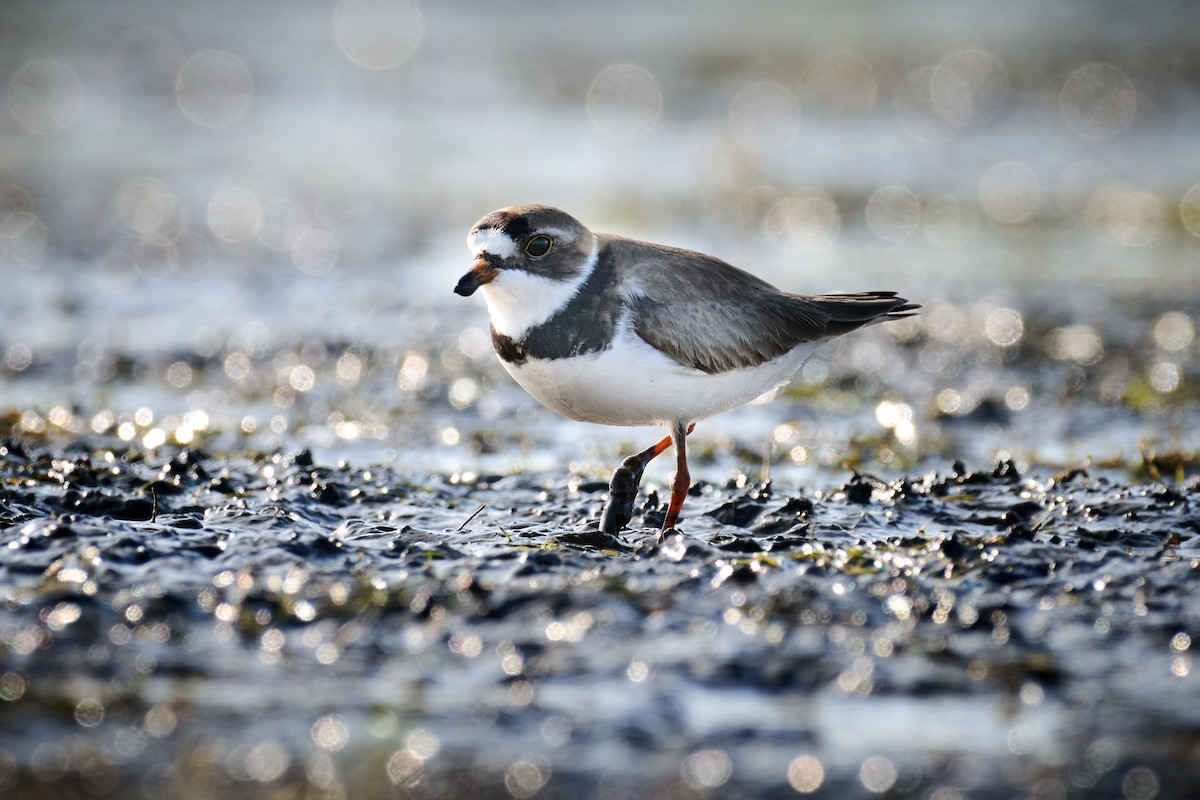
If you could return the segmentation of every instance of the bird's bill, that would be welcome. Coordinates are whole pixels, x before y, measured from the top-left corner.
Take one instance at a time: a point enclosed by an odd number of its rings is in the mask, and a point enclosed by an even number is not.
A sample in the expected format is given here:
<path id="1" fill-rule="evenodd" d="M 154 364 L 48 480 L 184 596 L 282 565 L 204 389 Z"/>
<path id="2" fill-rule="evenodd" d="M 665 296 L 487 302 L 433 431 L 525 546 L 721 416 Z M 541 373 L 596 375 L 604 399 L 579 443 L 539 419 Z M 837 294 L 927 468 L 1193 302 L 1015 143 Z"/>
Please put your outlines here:
<path id="1" fill-rule="evenodd" d="M 454 289 L 455 293 L 464 297 L 472 295 L 479 287 L 492 281 L 498 275 L 498 270 L 490 265 L 486 259 L 480 257 L 473 264 L 470 270 L 460 278 Z"/>

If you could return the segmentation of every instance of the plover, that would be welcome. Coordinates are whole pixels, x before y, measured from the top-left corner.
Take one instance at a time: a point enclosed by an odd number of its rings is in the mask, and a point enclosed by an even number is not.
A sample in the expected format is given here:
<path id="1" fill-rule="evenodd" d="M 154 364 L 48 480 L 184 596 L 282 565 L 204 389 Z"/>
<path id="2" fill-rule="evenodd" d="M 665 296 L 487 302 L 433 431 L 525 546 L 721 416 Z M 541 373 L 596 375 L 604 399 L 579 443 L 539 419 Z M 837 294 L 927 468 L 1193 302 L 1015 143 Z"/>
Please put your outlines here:
<path id="1" fill-rule="evenodd" d="M 487 214 L 472 227 L 467 240 L 475 261 L 453 290 L 464 297 L 481 290 L 488 307 L 493 345 L 504 367 L 531 396 L 548 408 L 573 420 L 620 426 L 666 425 L 670 435 L 626 461 L 614 474 L 600 528 L 613 535 L 630 521 L 641 473 L 651 459 L 674 445 L 677 463 L 662 531 L 675 528 L 690 483 L 685 438 L 697 421 L 742 405 L 789 381 L 818 346 L 832 338 L 870 324 L 911 316 L 919 306 L 890 291 L 805 296 L 789 293 L 719 259 L 701 253 L 590 230 L 566 212 L 544 205 L 518 205 Z"/>

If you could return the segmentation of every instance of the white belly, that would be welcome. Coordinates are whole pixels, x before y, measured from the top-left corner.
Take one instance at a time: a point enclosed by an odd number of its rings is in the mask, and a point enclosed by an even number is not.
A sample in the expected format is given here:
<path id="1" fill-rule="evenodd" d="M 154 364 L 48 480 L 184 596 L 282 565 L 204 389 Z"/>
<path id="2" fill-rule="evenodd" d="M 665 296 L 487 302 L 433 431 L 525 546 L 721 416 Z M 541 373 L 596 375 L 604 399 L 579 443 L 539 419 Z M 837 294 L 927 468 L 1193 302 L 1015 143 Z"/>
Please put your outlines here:
<path id="1" fill-rule="evenodd" d="M 568 359 L 530 360 L 520 365 L 505 363 L 506 369 L 531 396 L 553 411 L 575 420 L 622 426 L 669 425 L 677 421 L 697 421 L 748 402 L 789 380 L 816 347 L 805 344 L 773 361 L 755 367 L 711 375 L 679 364 L 628 332 L 622 332 L 609 350 Z"/>

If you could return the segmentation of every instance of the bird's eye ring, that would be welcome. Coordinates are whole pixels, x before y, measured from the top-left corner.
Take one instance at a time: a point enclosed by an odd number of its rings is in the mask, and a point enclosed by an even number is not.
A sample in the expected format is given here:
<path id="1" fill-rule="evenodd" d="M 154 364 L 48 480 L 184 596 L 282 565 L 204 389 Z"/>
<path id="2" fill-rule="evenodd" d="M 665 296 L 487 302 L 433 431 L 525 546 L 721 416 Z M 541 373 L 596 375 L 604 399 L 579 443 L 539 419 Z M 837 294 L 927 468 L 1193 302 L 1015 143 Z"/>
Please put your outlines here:
<path id="1" fill-rule="evenodd" d="M 543 234 L 539 234 L 531 238 L 526 244 L 524 249 L 526 254 L 533 258 L 540 258 L 546 255 L 551 249 L 553 243 L 551 238 Z"/>

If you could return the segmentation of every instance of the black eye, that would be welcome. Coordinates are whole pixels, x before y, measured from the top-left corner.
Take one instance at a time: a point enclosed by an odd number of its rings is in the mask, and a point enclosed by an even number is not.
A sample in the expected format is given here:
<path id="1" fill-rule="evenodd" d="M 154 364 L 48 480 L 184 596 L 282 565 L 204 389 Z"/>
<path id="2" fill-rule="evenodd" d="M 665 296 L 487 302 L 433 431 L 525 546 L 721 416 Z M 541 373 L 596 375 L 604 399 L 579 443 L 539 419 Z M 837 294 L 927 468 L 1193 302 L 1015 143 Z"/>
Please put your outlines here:
<path id="1" fill-rule="evenodd" d="M 536 235 L 528 241 L 524 249 L 529 256 L 535 258 L 540 258 L 546 255 L 550 250 L 552 246 L 552 240 L 549 236 L 543 235 Z"/>

